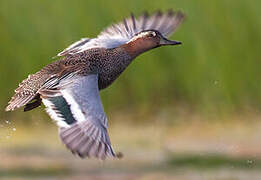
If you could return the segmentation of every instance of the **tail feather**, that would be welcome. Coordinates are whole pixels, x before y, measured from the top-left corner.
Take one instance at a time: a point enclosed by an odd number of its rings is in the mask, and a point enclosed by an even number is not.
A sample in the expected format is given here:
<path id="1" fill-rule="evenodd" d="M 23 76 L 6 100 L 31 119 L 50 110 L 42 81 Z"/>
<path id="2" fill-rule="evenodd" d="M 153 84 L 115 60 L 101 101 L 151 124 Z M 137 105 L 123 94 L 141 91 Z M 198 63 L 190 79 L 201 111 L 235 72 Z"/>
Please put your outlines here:
<path id="1" fill-rule="evenodd" d="M 42 71 L 38 71 L 37 73 L 30 75 L 20 83 L 18 87 L 15 91 L 15 93 L 14 95 L 9 102 L 8 105 L 5 110 L 8 111 L 12 111 L 21 107 L 24 106 L 35 98 L 37 99 L 38 91 L 41 87 L 43 82 L 46 80 L 49 75 L 50 74 L 44 74 L 40 72 Z"/>
<path id="2" fill-rule="evenodd" d="M 30 93 L 20 92 L 21 93 L 16 93 L 11 99 L 8 104 L 8 105 L 5 110 L 8 111 L 12 111 L 21 107 L 25 105 L 31 101 L 35 96 L 35 94 L 34 93 Z"/>

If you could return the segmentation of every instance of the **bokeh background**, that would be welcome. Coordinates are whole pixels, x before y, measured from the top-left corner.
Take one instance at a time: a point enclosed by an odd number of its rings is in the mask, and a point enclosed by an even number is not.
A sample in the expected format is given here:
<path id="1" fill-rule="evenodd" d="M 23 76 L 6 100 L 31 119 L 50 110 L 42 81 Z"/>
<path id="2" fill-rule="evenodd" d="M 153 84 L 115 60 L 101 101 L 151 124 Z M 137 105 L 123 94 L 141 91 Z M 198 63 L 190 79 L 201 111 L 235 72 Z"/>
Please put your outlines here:
<path id="1" fill-rule="evenodd" d="M 197 1 L 191 0 L 152 0 L 148 1 L 142 0 L 104 0 L 94 1 L 78 0 L 74 1 L 60 0 L 21 0 L 0 0 L 0 141 L 0 179 L 138 179 L 261 179 L 261 84 L 260 57 L 261 27 L 261 0 L 201 0 Z M 99 32 L 112 23 L 121 20 L 132 12 L 138 17 L 145 9 L 151 13 L 159 9 L 164 11 L 171 8 L 183 11 L 187 17 L 185 22 L 171 38 L 183 42 L 183 46 L 159 48 L 144 54 L 137 58 L 112 86 L 101 92 L 102 100 L 109 119 L 109 130 L 115 150 L 125 153 L 122 160 L 108 160 L 104 162 L 86 159 L 82 160 L 66 150 L 59 140 L 56 126 L 45 113 L 43 107 L 24 113 L 22 109 L 14 112 L 3 112 L 18 83 L 30 74 L 39 70 L 45 65 L 55 60 L 51 58 L 69 45 L 83 37 L 95 37 Z"/>

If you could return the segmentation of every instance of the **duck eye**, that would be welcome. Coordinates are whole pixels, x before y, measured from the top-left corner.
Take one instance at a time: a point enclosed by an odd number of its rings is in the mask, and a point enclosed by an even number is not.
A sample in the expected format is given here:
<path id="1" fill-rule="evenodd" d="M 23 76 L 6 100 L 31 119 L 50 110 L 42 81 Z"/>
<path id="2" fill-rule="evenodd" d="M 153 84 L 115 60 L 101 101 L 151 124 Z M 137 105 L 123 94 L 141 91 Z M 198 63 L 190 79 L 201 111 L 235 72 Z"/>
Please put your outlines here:
<path id="1" fill-rule="evenodd" d="M 154 32 L 152 32 L 148 34 L 148 37 L 155 37 L 156 35 L 156 33 Z"/>

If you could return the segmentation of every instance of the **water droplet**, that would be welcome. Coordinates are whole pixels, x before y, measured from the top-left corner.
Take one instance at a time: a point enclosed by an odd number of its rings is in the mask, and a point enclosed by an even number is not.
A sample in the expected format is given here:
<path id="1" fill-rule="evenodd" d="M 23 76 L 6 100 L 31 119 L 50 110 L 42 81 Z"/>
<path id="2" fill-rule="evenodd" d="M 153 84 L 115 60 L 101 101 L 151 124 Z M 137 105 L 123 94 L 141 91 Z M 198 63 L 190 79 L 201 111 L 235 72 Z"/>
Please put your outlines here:
<path id="1" fill-rule="evenodd" d="M 247 164 L 253 164 L 253 160 L 247 160 Z"/>
<path id="2" fill-rule="evenodd" d="M 5 124 L 10 124 L 12 123 L 8 120 L 4 121 L 7 123 Z"/>
<path id="3" fill-rule="evenodd" d="M 16 131 L 16 128 L 11 129 L 14 131 Z"/>
<path id="4" fill-rule="evenodd" d="M 214 85 L 216 85 L 220 82 L 217 80 L 216 80 L 214 81 Z"/>

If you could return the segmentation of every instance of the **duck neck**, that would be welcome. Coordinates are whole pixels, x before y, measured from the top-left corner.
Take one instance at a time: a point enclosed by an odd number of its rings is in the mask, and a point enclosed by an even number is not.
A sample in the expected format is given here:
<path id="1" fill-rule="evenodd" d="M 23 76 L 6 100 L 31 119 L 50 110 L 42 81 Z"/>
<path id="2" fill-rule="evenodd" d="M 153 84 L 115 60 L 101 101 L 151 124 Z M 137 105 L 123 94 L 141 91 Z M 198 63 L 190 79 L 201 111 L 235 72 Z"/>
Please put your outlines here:
<path id="1" fill-rule="evenodd" d="M 141 39 L 137 39 L 137 40 L 129 42 L 130 43 L 125 44 L 120 46 L 119 48 L 121 48 L 131 56 L 132 58 L 133 59 L 140 55 L 141 54 L 153 48 L 151 43 L 149 42 L 145 42 Z"/>

